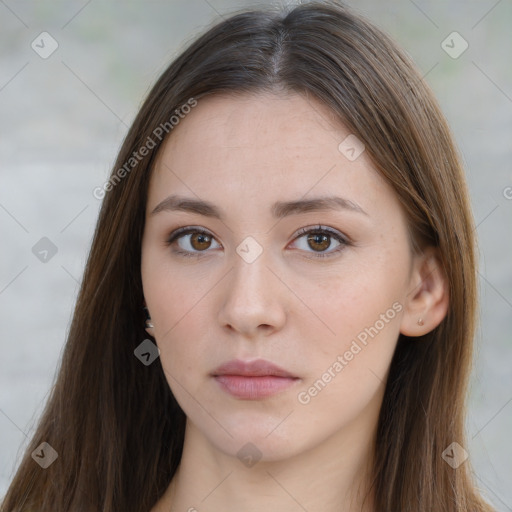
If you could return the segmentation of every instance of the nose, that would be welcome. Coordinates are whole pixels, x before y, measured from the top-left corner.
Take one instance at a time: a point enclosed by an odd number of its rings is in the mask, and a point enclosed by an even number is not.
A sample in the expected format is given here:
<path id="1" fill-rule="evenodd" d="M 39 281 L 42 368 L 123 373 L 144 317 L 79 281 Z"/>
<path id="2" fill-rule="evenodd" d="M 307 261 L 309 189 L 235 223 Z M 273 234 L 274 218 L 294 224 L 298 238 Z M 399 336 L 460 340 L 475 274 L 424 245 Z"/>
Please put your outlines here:
<path id="1" fill-rule="evenodd" d="M 254 339 L 260 336 L 265 336 L 281 329 L 285 323 L 290 292 L 279 278 L 277 272 L 270 268 L 268 259 L 264 250 L 256 260 L 249 263 L 237 254 L 234 258 L 234 266 L 225 281 L 221 305 L 218 316 L 219 323 L 223 328 L 233 331 L 246 338 Z"/>

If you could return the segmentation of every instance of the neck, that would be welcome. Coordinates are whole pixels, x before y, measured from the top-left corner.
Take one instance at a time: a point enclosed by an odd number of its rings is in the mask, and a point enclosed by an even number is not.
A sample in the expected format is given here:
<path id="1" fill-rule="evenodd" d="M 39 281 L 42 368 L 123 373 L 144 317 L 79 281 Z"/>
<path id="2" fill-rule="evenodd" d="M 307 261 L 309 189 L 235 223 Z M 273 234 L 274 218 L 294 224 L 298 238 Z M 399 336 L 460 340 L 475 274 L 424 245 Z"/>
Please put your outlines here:
<path id="1" fill-rule="evenodd" d="M 278 510 L 282 512 L 295 512 L 303 510 L 321 510 L 325 512 L 374 512 L 372 493 L 365 499 L 369 486 L 370 471 L 374 446 L 374 428 L 369 428 L 370 421 L 366 425 L 367 429 L 363 434 L 360 423 L 349 425 L 310 450 L 301 452 L 285 460 L 272 461 L 263 459 L 248 468 L 239 459 L 218 451 L 191 422 L 187 421 L 183 454 L 180 465 L 168 489 L 153 511 L 223 512 L 242 510 L 246 512 L 260 512 L 264 510 Z"/>

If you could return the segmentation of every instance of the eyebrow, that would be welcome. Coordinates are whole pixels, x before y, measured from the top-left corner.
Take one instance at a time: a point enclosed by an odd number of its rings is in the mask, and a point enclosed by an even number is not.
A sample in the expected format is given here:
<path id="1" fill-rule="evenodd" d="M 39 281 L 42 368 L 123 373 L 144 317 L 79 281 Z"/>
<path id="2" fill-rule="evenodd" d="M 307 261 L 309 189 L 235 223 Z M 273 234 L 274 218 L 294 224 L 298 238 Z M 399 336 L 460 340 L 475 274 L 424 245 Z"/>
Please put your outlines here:
<path id="1" fill-rule="evenodd" d="M 280 202 L 277 202 L 272 205 L 271 212 L 273 216 L 278 219 L 293 215 L 311 212 L 317 212 L 333 210 L 345 210 L 368 215 L 358 204 L 350 200 L 336 196 L 324 196 L 314 198 Z M 163 211 L 183 211 L 197 214 L 222 220 L 222 214 L 218 207 L 209 202 L 178 195 L 170 195 L 158 204 L 150 214 L 155 215 Z"/>

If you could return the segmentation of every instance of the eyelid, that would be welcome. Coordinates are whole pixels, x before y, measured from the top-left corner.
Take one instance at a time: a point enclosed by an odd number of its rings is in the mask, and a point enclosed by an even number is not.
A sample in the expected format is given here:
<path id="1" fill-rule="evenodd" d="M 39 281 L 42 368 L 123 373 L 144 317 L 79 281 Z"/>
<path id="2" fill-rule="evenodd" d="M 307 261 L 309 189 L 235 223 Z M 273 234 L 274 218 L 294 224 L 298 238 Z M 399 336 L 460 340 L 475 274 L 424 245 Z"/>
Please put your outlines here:
<path id="1" fill-rule="evenodd" d="M 340 240 L 348 244 L 352 242 L 349 237 L 343 233 L 335 229 L 328 226 L 318 224 L 313 226 L 308 226 L 301 228 L 293 235 L 294 239 L 305 234 L 317 232 L 325 232 Z"/>
<path id="2" fill-rule="evenodd" d="M 333 228 L 318 224 L 316 225 L 303 227 L 294 233 L 292 242 L 301 237 L 307 234 L 321 232 L 327 234 L 340 243 L 339 247 L 331 251 L 324 252 L 306 251 L 304 252 L 311 254 L 313 258 L 324 258 L 333 256 L 342 251 L 347 246 L 353 245 L 352 240 L 345 234 Z M 198 233 L 206 235 L 216 240 L 219 245 L 221 245 L 213 234 L 209 231 L 199 226 L 195 226 L 191 225 L 178 228 L 170 234 L 166 241 L 166 246 L 170 246 L 181 237 L 189 234 Z M 186 256 L 199 257 L 211 251 L 208 250 L 194 252 L 192 251 L 186 251 L 179 249 L 172 249 L 175 253 Z"/>
<path id="3" fill-rule="evenodd" d="M 167 238 L 165 244 L 166 246 L 170 246 L 176 242 L 181 237 L 189 234 L 198 233 L 203 234 L 216 239 L 215 235 L 211 233 L 203 228 L 198 226 L 185 226 L 175 229 Z M 173 249 L 174 253 L 188 257 L 201 257 L 202 255 L 201 251 L 198 252 L 185 251 L 180 249 Z M 206 253 L 211 251 L 202 251 L 202 252 Z"/>
<path id="4" fill-rule="evenodd" d="M 307 234 L 320 232 L 328 234 L 332 238 L 339 242 L 340 246 L 333 250 L 324 252 L 306 251 L 304 252 L 311 254 L 314 259 L 334 257 L 343 251 L 345 247 L 353 245 L 352 241 L 348 236 L 333 228 L 332 228 L 318 224 L 315 226 L 309 226 L 302 228 L 295 233 L 293 237 L 293 241 Z"/>

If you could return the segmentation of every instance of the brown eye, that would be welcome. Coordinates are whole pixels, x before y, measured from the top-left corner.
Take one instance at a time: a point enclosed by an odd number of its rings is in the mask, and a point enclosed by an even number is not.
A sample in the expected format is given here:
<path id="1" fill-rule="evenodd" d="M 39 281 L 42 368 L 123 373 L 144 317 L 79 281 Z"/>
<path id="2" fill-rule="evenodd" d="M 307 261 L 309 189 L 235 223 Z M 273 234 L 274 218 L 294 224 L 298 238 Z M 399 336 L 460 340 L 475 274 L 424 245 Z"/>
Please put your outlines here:
<path id="1" fill-rule="evenodd" d="M 212 245 L 212 243 L 215 239 L 211 234 L 199 228 L 180 228 L 171 234 L 166 243 L 169 246 L 177 245 L 178 247 L 172 250 L 176 253 L 185 256 L 201 256 L 201 253 L 207 253 Z"/>
<path id="2" fill-rule="evenodd" d="M 330 235 L 320 234 L 309 234 L 307 238 L 308 244 L 313 250 L 322 252 L 329 248 L 331 244 Z"/>
<path id="3" fill-rule="evenodd" d="M 319 226 L 315 229 L 309 228 L 305 228 L 301 230 L 295 240 L 304 240 L 300 248 L 303 252 L 312 254 L 315 257 L 329 257 L 337 254 L 347 246 L 351 244 L 350 240 L 341 234 L 330 229 Z M 216 241 L 213 235 L 199 228 L 187 227 L 189 228 L 181 228 L 172 233 L 166 243 L 167 246 L 177 245 L 177 248 L 173 248 L 174 253 L 189 257 L 198 257 L 209 252 L 213 242 L 217 243 L 217 248 L 221 246 Z M 333 250 L 329 250 L 333 245 L 333 241 L 337 244 Z"/>
<path id="4" fill-rule="evenodd" d="M 350 240 L 342 235 L 342 234 L 319 225 L 315 229 L 309 228 L 304 228 L 300 230 L 295 240 L 304 240 L 304 242 L 298 244 L 300 249 L 304 252 L 312 254 L 315 257 L 328 257 L 336 255 L 346 247 L 351 244 Z M 328 251 L 333 245 L 334 249 Z"/>
<path id="5" fill-rule="evenodd" d="M 201 251 L 209 248 L 211 241 L 212 237 L 201 232 L 197 232 L 192 234 L 191 233 L 190 244 L 195 250 Z"/>

